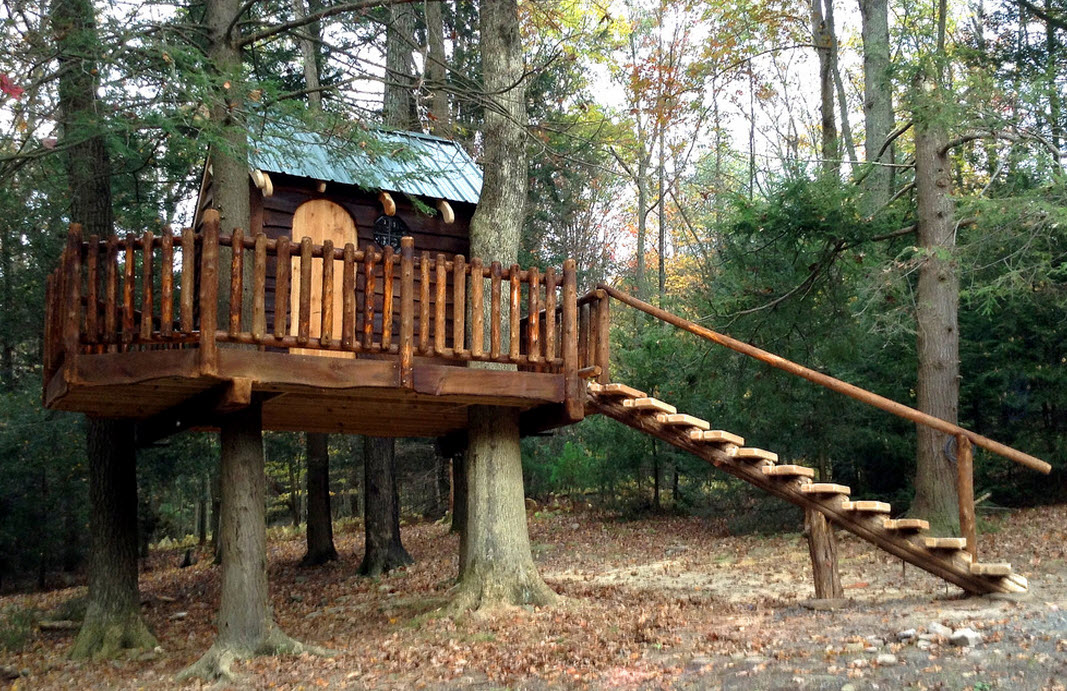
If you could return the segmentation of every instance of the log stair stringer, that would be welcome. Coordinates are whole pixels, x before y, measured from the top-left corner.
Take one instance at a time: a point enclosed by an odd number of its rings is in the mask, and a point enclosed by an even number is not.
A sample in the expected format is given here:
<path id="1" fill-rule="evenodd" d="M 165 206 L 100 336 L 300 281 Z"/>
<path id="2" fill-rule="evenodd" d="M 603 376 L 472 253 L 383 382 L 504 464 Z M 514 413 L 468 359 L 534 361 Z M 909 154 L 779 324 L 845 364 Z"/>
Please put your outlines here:
<path id="1" fill-rule="evenodd" d="M 711 429 L 705 421 L 678 413 L 672 406 L 625 385 L 590 383 L 588 402 L 591 412 L 599 412 L 637 430 L 655 437 L 705 460 L 718 468 L 776 496 L 803 508 L 819 511 L 835 524 L 887 552 L 967 591 L 974 594 L 1026 592 L 1028 585 L 1025 577 L 1012 571 L 1010 565 L 1001 563 L 973 563 L 963 538 L 937 538 L 924 535 L 928 527 L 925 521 L 888 518 L 892 508 L 884 502 L 852 500 L 847 486 L 813 482 L 812 476 L 797 465 L 779 465 L 777 454 L 760 449 L 744 448 L 744 439 L 732 433 Z"/>

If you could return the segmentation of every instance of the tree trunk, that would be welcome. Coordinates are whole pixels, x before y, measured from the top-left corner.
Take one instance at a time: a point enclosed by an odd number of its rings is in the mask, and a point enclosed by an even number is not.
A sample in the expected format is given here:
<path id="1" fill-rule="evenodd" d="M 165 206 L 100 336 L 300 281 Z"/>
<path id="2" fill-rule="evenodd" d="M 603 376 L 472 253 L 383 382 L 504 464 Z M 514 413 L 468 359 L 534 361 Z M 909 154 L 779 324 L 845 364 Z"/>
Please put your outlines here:
<path id="1" fill-rule="evenodd" d="M 391 4 L 388 8 L 390 18 L 386 30 L 386 66 L 383 102 L 383 120 L 387 126 L 405 130 L 418 128 L 418 121 L 414 105 L 414 73 L 412 57 L 412 47 L 414 43 L 415 11 L 411 3 Z"/>
<path id="2" fill-rule="evenodd" d="M 316 112 L 322 110 L 322 93 L 320 89 L 317 48 L 317 44 L 313 39 L 319 38 L 318 22 L 312 22 L 306 30 L 313 38 L 297 38 L 301 50 L 303 70 L 305 78 L 305 86 L 309 109 Z M 305 0 L 292 0 L 295 18 L 304 19 L 307 15 L 307 9 L 305 5 Z"/>
<path id="3" fill-rule="evenodd" d="M 469 441 L 466 461 L 469 499 L 466 531 L 461 535 L 459 584 L 451 606 L 454 612 L 518 605 L 551 605 L 559 598 L 542 580 L 533 561 L 528 534 L 523 490 L 517 409 L 473 405 L 468 411 Z"/>
<path id="4" fill-rule="evenodd" d="M 848 107 L 847 96 L 841 76 L 839 66 L 839 42 L 836 35 L 833 0 L 825 0 L 825 28 L 830 47 L 829 56 L 831 73 L 835 90 L 838 109 L 840 137 L 839 144 L 839 151 L 844 151 L 848 156 L 850 168 L 854 170 L 857 158 L 848 115 Z"/>
<path id="5" fill-rule="evenodd" d="M 395 439 L 366 436 L 364 440 L 365 554 L 358 573 L 367 576 L 376 576 L 409 564 L 414 561 L 402 544 L 399 523 L 399 499 L 395 473 Z"/>
<path id="6" fill-rule="evenodd" d="M 838 147 L 838 135 L 836 127 L 834 108 L 834 90 L 832 68 L 832 38 L 827 28 L 827 24 L 822 7 L 823 0 L 811 0 L 812 39 L 818 56 L 819 71 L 821 131 L 821 146 L 822 168 L 826 175 L 840 175 L 840 159 Z"/>
<path id="7" fill-rule="evenodd" d="M 91 549 L 89 572 L 89 597 L 84 621 L 70 653 L 73 659 L 101 659 L 114 657 L 127 650 L 155 647 L 156 641 L 141 617 L 138 581 L 136 458 L 132 425 L 125 421 L 95 419 L 87 427 L 87 447 L 91 461 L 89 469 L 89 489 L 92 511 L 90 519 Z"/>
<path id="8" fill-rule="evenodd" d="M 832 525 L 821 512 L 810 509 L 805 509 L 805 533 L 807 537 L 813 572 L 815 593 L 815 597 L 821 599 L 839 599 L 844 597 L 838 569 L 836 537 Z"/>
<path id="9" fill-rule="evenodd" d="M 208 514 L 210 505 L 209 486 L 209 477 L 205 474 L 200 476 L 200 489 L 198 503 L 198 522 L 197 526 L 198 540 L 198 546 L 202 548 L 206 545 L 207 541 L 208 525 Z"/>
<path id="10" fill-rule="evenodd" d="M 233 661 L 263 654 L 318 652 L 289 638 L 274 625 L 268 592 L 265 517 L 266 481 L 264 463 L 261 406 L 257 401 L 246 408 L 228 415 L 221 422 L 221 463 L 220 472 L 222 492 L 221 541 L 222 556 L 220 601 L 218 619 L 218 637 L 204 656 L 178 675 L 179 681 L 193 677 L 232 679 L 230 667 Z"/>
<path id="11" fill-rule="evenodd" d="M 211 501 L 211 546 L 213 554 L 213 563 L 217 565 L 221 564 L 222 555 L 220 537 L 221 509 L 221 492 L 220 475 L 216 470 L 212 478 Z"/>
<path id="12" fill-rule="evenodd" d="M 468 501 L 466 465 L 463 456 L 457 456 L 452 458 L 452 489 L 451 493 L 452 501 L 452 518 L 450 531 L 458 533 L 462 535 L 466 528 L 467 520 L 467 511 Z"/>
<path id="13" fill-rule="evenodd" d="M 518 411 L 514 408 L 472 406 L 468 413 L 468 447 L 465 461 L 467 504 L 465 528 L 461 536 L 459 582 L 452 604 L 452 612 L 519 604 L 551 604 L 557 597 L 542 581 L 533 562 L 527 530 L 519 438 Z M 516 260 L 528 179 L 524 134 L 526 119 L 523 78 L 524 72 L 517 2 L 510 0 L 480 4 L 480 30 L 485 90 L 499 107 L 485 109 L 484 180 L 481 201 L 471 222 L 471 255 L 497 259 L 506 265 Z"/>
<path id="14" fill-rule="evenodd" d="M 919 410 L 954 423 L 958 420 L 959 376 L 959 347 L 958 314 L 959 286 L 955 253 L 955 205 L 952 197 L 951 168 L 945 146 L 948 139 L 942 120 L 942 92 L 936 85 L 931 91 L 921 79 L 916 86 L 916 100 L 923 105 L 915 109 L 915 180 L 918 205 L 918 243 L 923 253 L 918 279 L 916 304 L 918 376 L 917 381 L 917 406 Z M 929 520 L 934 531 L 959 531 L 955 471 L 944 450 L 949 437 L 920 424 L 917 429 L 917 463 L 914 500 L 910 509 L 911 514 Z"/>
<path id="15" fill-rule="evenodd" d="M 428 47 L 428 52 L 425 71 L 431 94 L 431 101 L 429 111 L 431 133 L 449 139 L 452 135 L 451 115 L 447 85 L 447 68 L 445 51 L 443 17 L 440 2 L 426 2 L 425 7 L 425 17 Z"/>
<path id="16" fill-rule="evenodd" d="M 888 0 L 860 0 L 864 70 L 865 159 L 870 168 L 863 180 L 864 195 L 862 205 L 865 213 L 872 215 L 887 203 L 892 196 L 893 169 L 887 165 L 894 161 L 894 148 L 891 144 L 879 155 L 893 127 L 892 85 L 890 67 L 890 49 L 888 25 Z"/>
<path id="17" fill-rule="evenodd" d="M 329 467 L 328 434 L 307 433 L 306 437 L 307 459 L 306 485 L 307 489 L 307 525 L 306 535 L 307 549 L 302 561 L 302 565 L 316 565 L 337 559 L 338 555 L 333 542 L 331 503 L 329 485 Z"/>

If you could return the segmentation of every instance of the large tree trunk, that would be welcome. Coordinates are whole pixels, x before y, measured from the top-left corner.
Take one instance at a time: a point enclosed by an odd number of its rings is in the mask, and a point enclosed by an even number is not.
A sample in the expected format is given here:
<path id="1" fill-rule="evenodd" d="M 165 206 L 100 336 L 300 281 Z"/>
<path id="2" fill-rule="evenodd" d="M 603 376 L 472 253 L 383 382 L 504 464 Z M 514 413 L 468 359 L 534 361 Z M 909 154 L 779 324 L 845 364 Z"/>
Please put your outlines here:
<path id="1" fill-rule="evenodd" d="M 419 127 L 414 105 L 414 73 L 412 55 L 412 47 L 414 43 L 415 9 L 410 3 L 389 5 L 388 10 L 390 16 L 386 31 L 386 62 L 385 85 L 383 97 L 383 120 L 386 125 L 406 130 Z"/>
<path id="2" fill-rule="evenodd" d="M 863 181 L 864 192 L 863 207 L 866 214 L 873 214 L 888 202 L 892 193 L 893 169 L 889 166 L 894 160 L 894 148 L 891 144 L 881 151 L 893 127 L 892 85 L 890 67 L 890 49 L 888 23 L 888 0 L 860 0 L 862 28 L 864 75 L 865 159 L 870 168 Z"/>
<path id="3" fill-rule="evenodd" d="M 74 659 L 98 659 L 114 657 L 127 650 L 155 647 L 156 641 L 141 618 L 138 580 L 136 458 L 132 425 L 125 421 L 95 419 L 87 426 L 87 446 L 90 459 L 89 474 L 90 503 L 93 509 L 90 519 L 91 549 L 89 571 L 89 597 L 85 618 L 71 652 Z"/>
<path id="4" fill-rule="evenodd" d="M 155 646 L 155 641 L 141 618 L 138 586 L 136 469 L 132 430 L 128 425 L 90 417 L 87 421 L 92 546 L 88 609 L 71 655 L 80 658 L 100 658 L 113 655 L 124 649 Z M 94 56 L 99 47 L 92 4 L 86 0 L 55 0 L 51 9 L 52 28 L 61 67 L 59 93 L 63 138 L 71 143 L 65 161 L 71 196 L 71 220 L 82 223 L 85 234 L 106 237 L 115 232 L 111 195 L 111 166 L 102 131 L 103 125 L 97 104 L 98 74 Z"/>
<path id="5" fill-rule="evenodd" d="M 375 576 L 412 563 L 413 559 L 404 548 L 401 539 L 399 521 L 399 497 L 395 471 L 395 439 L 366 436 L 364 440 L 365 500 L 365 554 L 359 569 L 360 575 Z"/>
<path id="6" fill-rule="evenodd" d="M 333 542 L 331 505 L 330 504 L 328 435 L 308 433 L 306 437 L 307 463 L 306 483 L 307 487 L 306 553 L 301 562 L 305 565 L 316 565 L 339 558 Z"/>
<path id="7" fill-rule="evenodd" d="M 958 317 L 959 284 L 955 254 L 955 205 L 952 196 L 951 167 L 945 147 L 947 138 L 937 105 L 941 93 L 924 93 L 919 97 L 926 105 L 916 112 L 915 148 L 916 152 L 915 178 L 918 207 L 918 238 L 923 254 L 919 272 L 916 303 L 918 376 L 917 387 L 917 406 L 919 410 L 954 423 L 958 420 L 959 376 L 959 344 Z M 917 430 L 917 469 L 915 483 L 915 497 L 909 513 L 929 520 L 934 531 L 959 531 L 955 472 L 946 452 L 947 435 L 920 424 Z"/>
<path id="8" fill-rule="evenodd" d="M 551 604 L 558 597 L 543 583 L 533 562 L 527 531 L 519 439 L 518 411 L 513 408 L 473 406 L 468 411 L 468 446 L 465 464 L 467 484 L 467 512 L 465 529 L 461 536 L 459 583 L 452 604 L 453 612 L 520 604 Z M 524 71 L 516 0 L 501 0 L 480 6 L 480 28 L 485 92 L 492 94 L 499 107 L 486 109 L 485 128 L 484 180 L 481 201 L 471 224 L 471 255 L 492 258 L 506 264 L 516 261 L 527 186 L 527 171 L 524 141 L 526 117 L 522 80 Z"/>
<path id="9" fill-rule="evenodd" d="M 431 94 L 431 101 L 429 111 L 431 133 L 441 137 L 450 138 L 452 134 L 451 114 L 447 86 L 447 69 L 444 38 L 443 15 L 440 2 L 426 2 L 425 7 L 425 17 L 428 47 L 425 71 Z"/>
<path id="10" fill-rule="evenodd" d="M 195 677 L 232 679 L 230 667 L 233 661 L 258 655 L 283 653 L 318 652 L 289 638 L 274 624 L 268 591 L 266 548 L 265 499 L 266 485 L 260 404 L 255 402 L 246 408 L 226 416 L 221 422 L 221 465 L 220 470 L 222 494 L 221 539 L 222 559 L 218 635 L 214 643 L 203 657 L 179 675 L 179 680 Z"/>
<path id="11" fill-rule="evenodd" d="M 822 170 L 829 175 L 838 175 L 840 170 L 840 160 L 834 108 L 834 92 L 832 64 L 833 38 L 829 30 L 822 6 L 823 0 L 811 0 L 811 15 L 812 37 L 818 56 L 819 68 Z"/>

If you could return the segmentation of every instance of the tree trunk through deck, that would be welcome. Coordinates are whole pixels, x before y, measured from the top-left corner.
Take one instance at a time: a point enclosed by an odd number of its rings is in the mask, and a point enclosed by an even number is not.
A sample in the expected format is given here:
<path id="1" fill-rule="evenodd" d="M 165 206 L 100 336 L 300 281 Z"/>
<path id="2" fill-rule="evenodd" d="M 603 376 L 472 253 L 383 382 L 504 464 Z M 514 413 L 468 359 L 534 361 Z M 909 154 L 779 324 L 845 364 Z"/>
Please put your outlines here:
<path id="1" fill-rule="evenodd" d="M 819 599 L 839 599 L 844 597 L 843 589 L 840 579 L 838 567 L 836 538 L 833 527 L 824 514 L 808 508 L 805 512 L 805 529 L 812 563 L 815 597 Z"/>
<path id="2" fill-rule="evenodd" d="M 87 427 L 87 449 L 92 461 L 89 465 L 89 489 L 92 512 L 90 519 L 91 549 L 89 569 L 89 597 L 85 618 L 71 652 L 73 659 L 101 659 L 114 657 L 125 650 L 155 647 L 156 641 L 141 617 L 138 584 L 136 454 L 132 424 L 126 421 L 93 419 Z"/>
<path id="3" fill-rule="evenodd" d="M 398 489 L 395 478 L 395 439 L 366 436 L 364 440 L 365 500 L 365 554 L 359 569 L 361 575 L 373 577 L 407 565 L 414 561 L 403 546 L 400 534 Z"/>
<path id="4" fill-rule="evenodd" d="M 338 555 L 333 542 L 332 517 L 329 489 L 329 467 L 328 434 L 307 433 L 306 438 L 307 463 L 306 478 L 307 500 L 306 533 L 307 551 L 301 563 L 306 566 L 316 565 L 337 559 Z"/>
<path id="5" fill-rule="evenodd" d="M 473 406 L 468 410 L 468 447 L 465 461 L 467 512 L 461 540 L 459 584 L 450 607 L 453 613 L 518 604 L 551 604 L 558 598 L 542 581 L 533 562 L 527 531 L 519 438 L 518 411 L 513 408 Z M 518 10 L 516 0 L 501 0 L 480 4 L 480 26 L 484 87 L 498 107 L 485 109 L 484 178 L 481 199 L 470 225 L 471 256 L 491 257 L 506 264 L 516 261 L 527 188 L 527 165 L 525 151 L 524 69 Z"/>
<path id="6" fill-rule="evenodd" d="M 941 123 L 938 103 L 942 93 L 923 93 L 916 97 L 926 104 L 921 112 L 916 114 L 915 147 L 915 177 L 918 206 L 918 240 L 923 252 L 918 279 L 916 305 L 918 371 L 917 376 L 917 409 L 953 423 L 958 422 L 959 376 L 959 346 L 958 313 L 959 283 L 955 253 L 955 205 L 951 195 L 951 168 L 945 147 L 948 137 Z M 908 513 L 929 520 L 933 534 L 955 534 L 959 531 L 956 473 L 945 447 L 951 437 L 920 424 L 917 428 L 917 463 L 914 499 Z M 925 91 L 921 83 L 914 88 Z"/>
<path id="7" fill-rule="evenodd" d="M 542 580 L 533 561 L 527 529 L 519 439 L 518 411 L 513 408 L 472 406 L 468 413 L 469 438 L 466 462 L 468 490 L 468 510 L 466 531 L 461 535 L 460 556 L 460 582 L 451 606 L 456 613 L 471 609 L 488 609 L 509 605 L 552 605 L 559 598 Z"/>
<path id="8" fill-rule="evenodd" d="M 228 415 L 221 422 L 221 468 L 222 507 L 220 544 L 222 556 L 218 635 L 213 645 L 198 661 L 178 674 L 178 681 L 194 677 L 232 679 L 230 667 L 233 661 L 259 655 L 284 653 L 323 652 L 318 649 L 304 645 L 288 637 L 274 624 L 268 595 L 265 507 L 266 482 L 262 433 L 262 411 L 260 402 L 254 402 L 246 408 Z"/>

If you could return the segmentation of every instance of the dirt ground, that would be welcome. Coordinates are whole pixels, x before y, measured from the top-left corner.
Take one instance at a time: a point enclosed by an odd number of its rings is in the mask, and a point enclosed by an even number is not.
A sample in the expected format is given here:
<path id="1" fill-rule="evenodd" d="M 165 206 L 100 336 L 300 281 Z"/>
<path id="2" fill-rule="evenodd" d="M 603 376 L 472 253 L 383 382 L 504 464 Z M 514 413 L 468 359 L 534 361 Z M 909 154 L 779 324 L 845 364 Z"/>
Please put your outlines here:
<path id="1" fill-rule="evenodd" d="M 570 504 L 544 507 L 530 513 L 531 542 L 543 576 L 565 598 L 560 606 L 449 619 L 436 612 L 447 600 L 456 569 L 457 539 L 441 524 L 407 526 L 403 537 L 417 564 L 379 580 L 360 579 L 355 572 L 363 549 L 360 529 L 338 534 L 339 562 L 314 569 L 301 569 L 302 537 L 270 541 L 270 574 L 276 621 L 290 636 L 338 651 L 333 657 L 263 657 L 234 666 L 241 678 L 234 688 L 432 688 L 496 688 L 861 689 L 1067 689 L 1067 506 L 1024 510 L 992 520 L 979 542 L 984 561 L 1008 560 L 1032 582 L 1026 598 L 963 597 L 961 591 L 847 536 L 840 541 L 841 573 L 848 600 L 829 610 L 812 603 L 807 547 L 801 536 L 726 536 L 724 522 L 668 517 L 628 521 Z M 179 570 L 179 552 L 154 553 L 142 578 L 146 617 L 160 640 L 160 649 L 128 660 L 78 664 L 65 659 L 74 634 L 37 632 L 23 653 L 0 653 L 0 664 L 23 674 L 5 683 L 19 689 L 178 688 L 172 677 L 211 645 L 219 572 L 205 561 Z M 0 609 L 34 607 L 47 613 L 84 592 L 84 586 L 40 594 L 1 597 Z M 971 628 L 983 637 L 975 646 L 955 646 L 947 640 L 948 629 Z"/>

